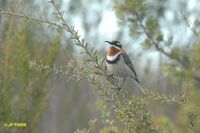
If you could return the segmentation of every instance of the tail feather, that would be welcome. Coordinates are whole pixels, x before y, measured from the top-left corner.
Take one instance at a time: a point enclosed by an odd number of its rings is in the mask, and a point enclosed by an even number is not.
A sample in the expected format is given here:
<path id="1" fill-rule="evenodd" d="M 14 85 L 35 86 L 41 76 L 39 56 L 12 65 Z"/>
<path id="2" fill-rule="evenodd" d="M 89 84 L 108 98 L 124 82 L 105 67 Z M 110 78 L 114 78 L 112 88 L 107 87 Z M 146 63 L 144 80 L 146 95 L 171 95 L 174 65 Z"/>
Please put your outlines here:
<path id="1" fill-rule="evenodd" d="M 143 94 L 145 92 L 146 88 L 143 84 L 139 79 L 134 79 L 134 80 L 136 83 L 140 88 Z"/>

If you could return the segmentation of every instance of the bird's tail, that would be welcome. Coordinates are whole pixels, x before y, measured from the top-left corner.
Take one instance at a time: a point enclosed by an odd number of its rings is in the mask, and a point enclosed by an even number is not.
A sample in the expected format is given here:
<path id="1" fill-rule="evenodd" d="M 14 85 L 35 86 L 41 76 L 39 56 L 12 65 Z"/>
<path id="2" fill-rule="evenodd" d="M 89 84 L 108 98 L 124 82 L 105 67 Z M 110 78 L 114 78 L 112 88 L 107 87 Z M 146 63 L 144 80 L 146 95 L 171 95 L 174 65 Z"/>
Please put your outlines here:
<path id="1" fill-rule="evenodd" d="M 136 83 L 140 88 L 143 94 L 144 93 L 145 93 L 146 88 L 140 80 L 136 78 L 136 79 L 133 80 L 136 82 Z"/>

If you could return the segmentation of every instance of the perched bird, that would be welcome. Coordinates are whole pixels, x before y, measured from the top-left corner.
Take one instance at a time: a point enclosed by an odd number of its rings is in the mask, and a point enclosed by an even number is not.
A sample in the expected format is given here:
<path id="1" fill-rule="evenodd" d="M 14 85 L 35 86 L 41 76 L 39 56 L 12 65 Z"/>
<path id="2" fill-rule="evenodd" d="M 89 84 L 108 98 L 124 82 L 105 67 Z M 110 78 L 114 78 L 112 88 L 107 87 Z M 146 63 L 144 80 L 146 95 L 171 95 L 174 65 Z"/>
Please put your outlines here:
<path id="1" fill-rule="evenodd" d="M 132 78 L 137 84 L 140 88 L 143 93 L 144 93 L 145 89 L 144 85 L 141 82 L 138 78 L 136 72 L 132 63 L 129 57 L 126 52 L 122 49 L 122 44 L 118 41 L 114 41 L 108 42 L 110 41 L 104 41 L 110 44 L 110 47 L 107 54 L 106 61 L 107 68 L 110 73 L 116 76 L 121 77 L 123 78 L 123 82 L 121 87 L 122 87 L 127 77 Z"/>

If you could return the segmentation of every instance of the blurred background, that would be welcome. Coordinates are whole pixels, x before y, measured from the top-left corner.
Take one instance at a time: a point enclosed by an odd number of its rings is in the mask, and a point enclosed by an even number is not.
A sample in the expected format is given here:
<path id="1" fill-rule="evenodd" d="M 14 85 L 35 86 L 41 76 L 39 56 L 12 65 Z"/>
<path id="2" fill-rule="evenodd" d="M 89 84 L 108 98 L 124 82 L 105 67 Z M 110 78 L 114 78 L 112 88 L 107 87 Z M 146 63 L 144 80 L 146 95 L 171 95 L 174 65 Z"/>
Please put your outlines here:
<path id="1" fill-rule="evenodd" d="M 106 51 L 108 47 L 104 41 L 118 40 L 124 44 L 124 48 L 130 56 L 134 64 L 139 76 L 143 83 L 151 89 L 166 95 L 178 94 L 186 94 L 185 89 L 190 90 L 190 99 L 195 107 L 199 107 L 199 104 L 200 66 L 199 22 L 198 17 L 200 14 L 200 0 L 170 0 L 166 1 L 162 0 L 146 0 L 148 1 L 128 0 L 123 1 L 117 0 L 108 1 L 106 0 L 57 0 L 61 9 L 65 11 L 64 16 L 69 25 L 74 26 L 79 32 L 82 38 L 85 38 L 91 48 L 94 47 L 102 57 L 106 56 Z M 0 122 L 27 122 L 29 126 L 25 129 L 21 128 L 8 128 L 0 127 L 0 131 L 5 132 L 15 132 L 70 133 L 88 126 L 88 121 L 99 117 L 101 112 L 98 106 L 98 102 L 101 98 L 94 90 L 94 88 L 84 80 L 79 82 L 75 80 L 46 72 L 41 72 L 30 69 L 28 63 L 33 60 L 51 65 L 66 65 L 70 60 L 83 57 L 79 55 L 80 48 L 77 47 L 70 38 L 70 34 L 53 28 L 48 28 L 48 25 L 33 22 L 10 16 L 0 16 L 0 101 Z M 49 4 L 47 0 L 42 1 L 38 0 L 0 0 L 0 10 L 7 10 L 32 16 L 38 18 L 47 18 L 53 22 L 58 20 L 54 14 L 54 8 Z M 183 107 L 176 104 L 163 104 L 153 103 L 150 108 L 159 122 L 172 129 L 180 131 L 185 126 L 179 121 L 182 121 L 177 114 L 184 114 Z M 130 18 L 133 12 L 132 9 L 137 12 L 141 13 L 141 21 L 147 28 L 147 32 L 141 28 L 139 18 Z M 149 39 L 148 34 L 157 42 L 161 42 L 159 47 L 161 47 L 170 54 L 168 56 Z M 127 79 L 126 87 L 131 90 L 134 83 Z M 199 108 L 195 108 L 194 110 L 200 113 Z M 167 124 L 166 120 L 174 123 L 172 124 Z M 190 110 L 191 104 L 187 111 Z M 135 86 L 134 89 L 139 89 Z"/>

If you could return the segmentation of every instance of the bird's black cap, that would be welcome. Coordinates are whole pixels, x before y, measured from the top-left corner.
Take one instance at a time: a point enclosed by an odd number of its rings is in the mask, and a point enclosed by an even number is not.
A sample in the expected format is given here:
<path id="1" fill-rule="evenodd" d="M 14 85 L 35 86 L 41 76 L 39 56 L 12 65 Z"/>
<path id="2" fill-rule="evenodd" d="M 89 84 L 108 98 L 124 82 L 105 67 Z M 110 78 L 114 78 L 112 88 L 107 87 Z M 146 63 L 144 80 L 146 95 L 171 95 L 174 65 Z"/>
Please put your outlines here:
<path id="1" fill-rule="evenodd" d="M 110 44 L 111 45 L 115 46 L 119 48 L 122 48 L 122 46 L 120 42 L 116 40 L 112 41 L 111 42 L 109 41 L 104 41 Z"/>

